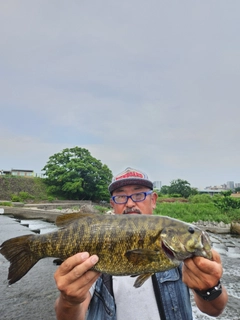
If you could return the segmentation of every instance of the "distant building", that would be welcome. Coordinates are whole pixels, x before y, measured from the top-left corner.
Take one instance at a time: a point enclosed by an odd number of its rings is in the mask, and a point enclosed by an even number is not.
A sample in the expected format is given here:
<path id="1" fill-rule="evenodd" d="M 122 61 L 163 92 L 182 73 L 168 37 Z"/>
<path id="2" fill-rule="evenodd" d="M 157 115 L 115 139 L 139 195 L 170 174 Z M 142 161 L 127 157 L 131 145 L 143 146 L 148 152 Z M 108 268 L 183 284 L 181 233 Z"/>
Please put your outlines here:
<path id="1" fill-rule="evenodd" d="M 228 181 L 227 184 L 227 189 L 228 189 L 231 190 L 229 189 L 233 190 L 234 188 L 234 181 Z"/>
<path id="2" fill-rule="evenodd" d="M 224 190 L 220 189 L 216 190 L 217 189 L 205 189 L 201 190 L 203 189 L 198 189 L 198 192 L 201 194 L 208 194 L 212 196 L 216 194 L 218 194 L 222 192 Z"/>
<path id="3" fill-rule="evenodd" d="M 153 188 L 159 191 L 160 191 L 162 186 L 162 182 L 160 181 L 154 181 L 153 184 Z"/>
<path id="4" fill-rule="evenodd" d="M 240 183 L 235 183 L 235 188 L 240 188 Z"/>
<path id="5" fill-rule="evenodd" d="M 12 169 L 10 170 L 1 170 L 1 175 L 11 175 L 15 176 L 30 177 L 34 177 L 34 171 L 32 170 L 28 170 L 16 169 Z"/>

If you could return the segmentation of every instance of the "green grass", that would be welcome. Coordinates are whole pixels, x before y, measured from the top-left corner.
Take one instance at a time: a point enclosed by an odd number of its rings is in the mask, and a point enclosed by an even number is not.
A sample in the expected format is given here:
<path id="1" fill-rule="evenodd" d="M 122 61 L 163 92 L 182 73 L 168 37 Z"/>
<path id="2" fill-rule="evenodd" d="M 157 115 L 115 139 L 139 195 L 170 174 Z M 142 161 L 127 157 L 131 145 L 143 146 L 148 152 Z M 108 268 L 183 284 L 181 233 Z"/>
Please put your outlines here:
<path id="1" fill-rule="evenodd" d="M 0 202 L 0 205 L 3 206 L 12 206 L 12 203 L 10 202 Z"/>
<path id="2" fill-rule="evenodd" d="M 176 202 L 172 203 L 157 203 L 157 206 L 154 212 L 159 215 L 167 216 L 181 220 L 187 222 L 195 222 L 200 220 L 207 221 L 214 221 L 219 222 L 230 223 L 233 221 L 240 221 L 240 209 L 231 210 L 227 213 L 222 213 L 219 209 L 215 207 L 213 203 L 185 203 Z"/>

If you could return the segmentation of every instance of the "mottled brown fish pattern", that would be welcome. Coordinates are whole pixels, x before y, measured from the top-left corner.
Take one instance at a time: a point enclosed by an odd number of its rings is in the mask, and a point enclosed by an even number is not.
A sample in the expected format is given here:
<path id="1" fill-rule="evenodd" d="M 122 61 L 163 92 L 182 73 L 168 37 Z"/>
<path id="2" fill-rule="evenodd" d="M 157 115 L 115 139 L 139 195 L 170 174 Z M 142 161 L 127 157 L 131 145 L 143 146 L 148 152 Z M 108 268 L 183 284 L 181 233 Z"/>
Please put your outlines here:
<path id="1" fill-rule="evenodd" d="M 190 224 L 174 219 L 168 217 L 153 215 L 106 215 L 86 214 L 82 215 L 78 213 L 74 216 L 70 215 L 65 215 L 59 218 L 58 224 L 65 225 L 58 230 L 47 234 L 39 235 L 35 235 L 31 234 L 10 239 L 4 242 L 0 248 L 0 252 L 10 263 L 8 278 L 9 284 L 12 284 L 20 279 L 41 259 L 47 257 L 55 257 L 63 260 L 79 252 L 88 251 L 91 255 L 96 253 L 100 259 L 93 269 L 100 272 L 118 276 L 125 275 L 139 275 L 134 286 L 139 287 L 152 274 L 159 271 L 165 271 L 178 266 L 180 262 L 187 258 L 194 256 L 200 256 L 211 259 L 212 257 L 210 240 L 205 232 Z"/>

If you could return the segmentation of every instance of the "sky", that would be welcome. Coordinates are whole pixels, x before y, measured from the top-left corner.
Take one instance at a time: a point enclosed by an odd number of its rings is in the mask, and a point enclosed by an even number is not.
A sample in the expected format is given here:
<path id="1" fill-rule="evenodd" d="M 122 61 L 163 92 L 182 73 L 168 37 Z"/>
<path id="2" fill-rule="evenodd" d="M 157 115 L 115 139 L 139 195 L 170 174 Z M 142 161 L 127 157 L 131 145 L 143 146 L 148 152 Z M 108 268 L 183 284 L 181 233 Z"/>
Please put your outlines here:
<path id="1" fill-rule="evenodd" d="M 164 1 L 160 0 L 123 0 L 119 1 L 107 0 L 51 0 L 9 0 L 0 2 L 0 170 L 29 169 L 40 175 L 50 156 L 60 152 L 64 149 L 77 146 L 88 149 L 92 156 L 108 166 L 114 175 L 129 167 L 140 169 L 147 173 L 150 179 L 166 185 L 177 179 L 187 180 L 193 187 L 201 188 L 223 184 L 229 181 L 240 182 L 240 57 L 239 19 L 240 5 L 239 0 Z"/>

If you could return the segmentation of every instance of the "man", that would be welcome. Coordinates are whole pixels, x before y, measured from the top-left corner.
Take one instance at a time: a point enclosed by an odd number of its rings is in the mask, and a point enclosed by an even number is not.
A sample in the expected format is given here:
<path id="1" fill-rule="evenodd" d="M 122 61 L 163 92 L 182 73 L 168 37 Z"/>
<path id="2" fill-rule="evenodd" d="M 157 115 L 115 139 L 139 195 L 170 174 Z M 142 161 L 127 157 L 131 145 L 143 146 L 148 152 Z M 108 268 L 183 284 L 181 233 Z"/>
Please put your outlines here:
<path id="1" fill-rule="evenodd" d="M 96 255 L 89 256 L 87 252 L 79 253 L 65 260 L 55 273 L 55 280 L 60 293 L 55 305 L 56 314 L 58 320 L 68 319 L 75 320 L 87 319 L 92 320 L 132 320 L 139 319 L 144 320 L 148 319 L 175 320 L 192 320 L 192 313 L 189 295 L 189 288 L 193 290 L 195 302 L 201 311 L 211 316 L 218 316 L 224 309 L 228 299 L 226 290 L 219 282 L 223 271 L 219 254 L 213 250 L 213 261 L 200 257 L 195 257 L 186 260 L 177 268 L 167 271 L 158 273 L 144 283 L 141 287 L 136 289 L 132 286 L 136 278 L 128 277 L 113 277 L 101 275 L 97 272 L 90 270 L 99 261 Z M 110 202 L 115 214 L 152 214 L 156 206 L 157 195 L 153 190 L 153 184 L 143 172 L 128 167 L 126 170 L 115 177 L 109 187 L 111 198 Z"/>

